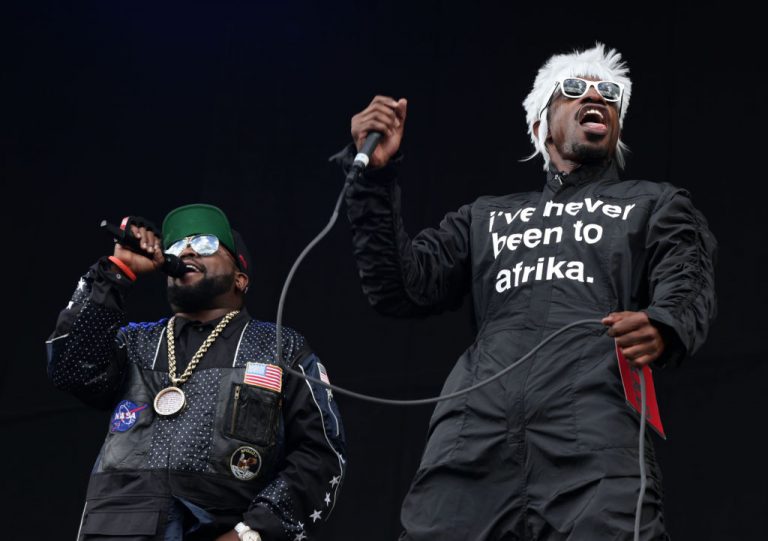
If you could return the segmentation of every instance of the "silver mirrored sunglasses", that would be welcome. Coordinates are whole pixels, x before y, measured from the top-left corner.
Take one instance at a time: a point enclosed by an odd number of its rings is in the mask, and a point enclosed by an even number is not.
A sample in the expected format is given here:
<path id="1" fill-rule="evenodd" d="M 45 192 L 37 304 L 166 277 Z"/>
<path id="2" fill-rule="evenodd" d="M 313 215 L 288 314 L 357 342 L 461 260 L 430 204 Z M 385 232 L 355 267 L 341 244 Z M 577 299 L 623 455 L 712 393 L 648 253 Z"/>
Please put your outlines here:
<path id="1" fill-rule="evenodd" d="M 213 255 L 218 249 L 220 244 L 219 240 L 215 235 L 205 234 L 198 234 L 200 235 L 189 236 L 175 242 L 168 247 L 165 252 L 178 257 L 187 246 L 191 247 L 197 254 L 204 256 Z"/>

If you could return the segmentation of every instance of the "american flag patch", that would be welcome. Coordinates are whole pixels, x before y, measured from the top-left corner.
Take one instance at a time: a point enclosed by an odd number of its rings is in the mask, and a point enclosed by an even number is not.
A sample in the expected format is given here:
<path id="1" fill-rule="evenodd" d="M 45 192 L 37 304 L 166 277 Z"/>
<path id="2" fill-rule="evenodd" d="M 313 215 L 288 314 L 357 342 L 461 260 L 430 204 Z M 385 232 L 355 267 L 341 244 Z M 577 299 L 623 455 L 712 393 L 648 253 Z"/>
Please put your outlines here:
<path id="1" fill-rule="evenodd" d="M 324 382 L 325 383 L 330 385 L 330 382 L 325 368 L 321 363 L 317 363 L 318 368 L 319 370 L 320 380 Z"/>
<path id="2" fill-rule="evenodd" d="M 270 364 L 263 363 L 247 362 L 244 379 L 244 383 L 269 389 L 277 392 L 281 392 L 282 384 L 282 370 L 280 367 Z"/>

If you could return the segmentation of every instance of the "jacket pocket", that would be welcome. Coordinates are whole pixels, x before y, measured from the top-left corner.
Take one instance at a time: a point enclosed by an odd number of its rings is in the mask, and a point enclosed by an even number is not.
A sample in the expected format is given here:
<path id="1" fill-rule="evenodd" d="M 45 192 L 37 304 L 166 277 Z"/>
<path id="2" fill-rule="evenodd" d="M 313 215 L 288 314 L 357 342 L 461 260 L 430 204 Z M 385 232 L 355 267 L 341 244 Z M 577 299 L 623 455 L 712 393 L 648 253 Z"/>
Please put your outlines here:
<path id="1" fill-rule="evenodd" d="M 276 440 L 281 404 L 281 398 L 279 394 L 242 383 L 233 383 L 226 412 L 224 433 L 231 437 L 265 447 L 273 445 Z"/>
<path id="2" fill-rule="evenodd" d="M 81 531 L 84 540 L 90 541 L 116 539 L 123 541 L 148 541 L 156 536 L 159 519 L 159 511 L 141 511 L 99 512 L 87 513 Z"/>

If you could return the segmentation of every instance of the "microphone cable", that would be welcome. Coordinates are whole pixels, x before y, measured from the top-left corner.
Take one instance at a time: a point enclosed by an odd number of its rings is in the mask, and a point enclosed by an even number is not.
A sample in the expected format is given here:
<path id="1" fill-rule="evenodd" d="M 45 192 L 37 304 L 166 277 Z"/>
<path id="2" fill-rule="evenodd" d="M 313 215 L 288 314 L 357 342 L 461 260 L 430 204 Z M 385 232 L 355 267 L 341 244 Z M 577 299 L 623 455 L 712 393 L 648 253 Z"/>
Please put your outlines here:
<path id="1" fill-rule="evenodd" d="M 645 459 L 645 437 L 646 415 L 646 385 L 643 370 L 636 370 L 639 375 L 641 395 L 641 407 L 640 418 L 638 459 L 640 472 L 640 486 L 638 498 L 636 506 L 634 530 L 634 541 L 640 541 L 640 523 L 642 506 L 646 489 L 647 479 Z"/>
<path id="2" fill-rule="evenodd" d="M 323 239 L 332 228 L 337 220 L 342 201 L 347 188 L 362 171 L 366 164 L 352 167 L 337 198 L 331 217 L 326 225 L 304 248 L 294 262 L 285 280 L 279 300 L 276 321 L 276 357 L 281 367 L 290 374 L 342 394 L 367 402 L 397 406 L 412 406 L 433 404 L 458 397 L 474 391 L 500 378 L 529 358 L 541 348 L 557 336 L 574 327 L 584 325 L 603 325 L 600 319 L 583 319 L 575 321 L 560 328 L 542 340 L 520 359 L 491 376 L 475 384 L 455 392 L 440 396 L 420 399 L 404 400 L 384 398 L 360 393 L 329 383 L 295 370 L 282 361 L 282 322 L 287 291 L 298 267 L 307 254 Z M 638 369 L 641 391 L 641 405 L 639 439 L 639 447 L 640 489 L 635 512 L 634 541 L 640 541 L 640 526 L 641 510 L 647 483 L 645 464 L 646 389 L 643 371 Z"/>

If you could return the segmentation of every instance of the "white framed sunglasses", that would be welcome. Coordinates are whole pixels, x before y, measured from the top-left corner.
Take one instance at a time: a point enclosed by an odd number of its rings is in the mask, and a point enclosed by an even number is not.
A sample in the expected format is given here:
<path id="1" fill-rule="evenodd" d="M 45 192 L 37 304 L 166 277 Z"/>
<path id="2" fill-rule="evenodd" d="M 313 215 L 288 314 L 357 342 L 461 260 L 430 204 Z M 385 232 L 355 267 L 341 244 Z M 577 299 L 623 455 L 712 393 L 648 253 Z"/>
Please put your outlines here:
<path id="1" fill-rule="evenodd" d="M 594 87 L 600 96 L 608 102 L 616 103 L 621 101 L 623 95 L 624 85 L 613 81 L 594 81 L 576 77 L 564 77 L 555 81 L 555 85 L 546 103 L 538 115 L 540 119 L 544 111 L 550 104 L 558 88 L 560 88 L 562 94 L 569 98 L 576 99 L 585 95 L 591 87 Z M 621 110 L 621 104 L 619 104 L 617 109 Z"/>
<path id="2" fill-rule="evenodd" d="M 570 98 L 579 98 L 585 95 L 593 86 L 603 99 L 610 102 L 618 102 L 621 98 L 623 94 L 623 85 L 613 81 L 595 81 L 574 77 L 568 77 L 558 80 L 556 84 L 560 87 L 562 94 Z"/>
<path id="3" fill-rule="evenodd" d="M 189 245 L 196 253 L 202 256 L 206 256 L 213 255 L 218 250 L 220 243 L 219 239 L 215 235 L 207 234 L 197 234 L 199 235 L 189 236 L 172 243 L 164 252 L 178 257 Z"/>

